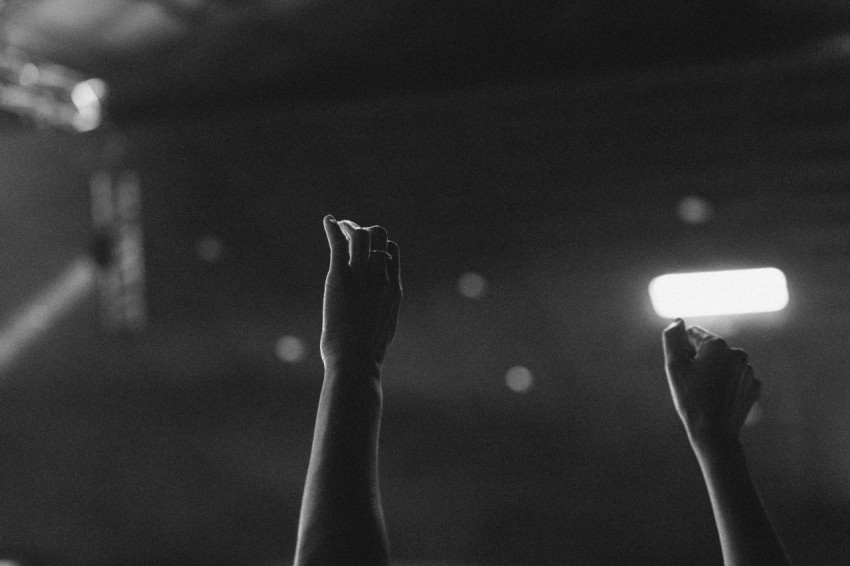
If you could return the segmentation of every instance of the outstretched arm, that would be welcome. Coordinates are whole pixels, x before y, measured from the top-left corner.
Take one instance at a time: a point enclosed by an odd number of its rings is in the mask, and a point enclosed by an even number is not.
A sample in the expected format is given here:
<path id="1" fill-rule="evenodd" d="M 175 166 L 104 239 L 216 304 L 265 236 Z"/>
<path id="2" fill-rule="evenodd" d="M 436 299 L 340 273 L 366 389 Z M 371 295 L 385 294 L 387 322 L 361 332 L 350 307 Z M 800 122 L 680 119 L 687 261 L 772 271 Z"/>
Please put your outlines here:
<path id="1" fill-rule="evenodd" d="M 782 566 L 790 563 L 764 509 L 748 469 L 739 435 L 745 419 L 760 392 L 760 382 L 755 379 L 752 366 L 748 365 L 746 353 L 739 349 L 730 348 L 722 338 L 698 327 L 685 328 L 683 320 L 678 320 L 663 332 L 663 342 L 667 375 L 674 402 L 702 471 L 710 497 L 726 566 Z"/>
<path id="2" fill-rule="evenodd" d="M 377 226 L 365 229 L 349 221 L 337 221 L 329 215 L 323 221 L 330 248 L 330 266 L 325 286 L 321 348 L 325 371 L 301 511 L 295 560 L 295 566 L 347 564 L 389 565 L 388 542 L 381 504 L 378 481 L 378 445 L 382 400 L 380 373 L 386 350 L 394 335 L 401 294 L 398 245 L 387 240 L 386 230 Z"/>

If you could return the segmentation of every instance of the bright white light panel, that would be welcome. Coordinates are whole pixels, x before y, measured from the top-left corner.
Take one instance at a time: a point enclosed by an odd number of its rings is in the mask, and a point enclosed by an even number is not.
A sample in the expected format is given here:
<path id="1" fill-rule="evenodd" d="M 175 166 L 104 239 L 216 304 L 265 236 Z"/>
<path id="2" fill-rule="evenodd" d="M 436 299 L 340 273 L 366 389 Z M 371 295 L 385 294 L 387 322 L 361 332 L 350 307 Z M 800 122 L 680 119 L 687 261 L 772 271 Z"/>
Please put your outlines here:
<path id="1" fill-rule="evenodd" d="M 773 268 L 668 274 L 657 277 L 650 282 L 649 292 L 654 310 L 660 316 L 665 318 L 726 315 L 752 313 L 774 312 L 784 309 L 789 299 L 786 277 L 781 270 Z"/>

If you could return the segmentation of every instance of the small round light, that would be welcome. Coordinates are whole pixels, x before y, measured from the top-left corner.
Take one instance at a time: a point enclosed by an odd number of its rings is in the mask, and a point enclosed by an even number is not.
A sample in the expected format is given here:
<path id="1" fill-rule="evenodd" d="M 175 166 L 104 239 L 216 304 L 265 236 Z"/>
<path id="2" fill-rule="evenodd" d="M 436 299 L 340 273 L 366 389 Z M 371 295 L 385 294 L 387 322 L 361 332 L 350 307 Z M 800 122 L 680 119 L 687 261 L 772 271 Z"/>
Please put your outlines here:
<path id="1" fill-rule="evenodd" d="M 534 379 L 531 371 L 527 368 L 523 366 L 514 366 L 507 371 L 505 377 L 505 381 L 508 388 L 517 393 L 525 393 L 532 387 Z"/>
<path id="2" fill-rule="evenodd" d="M 214 236 L 208 235 L 198 240 L 195 246 L 196 252 L 199 258 L 203 261 L 210 264 L 218 263 L 222 260 L 224 253 L 224 244 L 220 239 Z"/>
<path id="3" fill-rule="evenodd" d="M 307 356 L 307 345 L 304 340 L 298 337 L 290 335 L 287 335 L 280 338 L 277 342 L 275 348 L 276 355 L 281 361 L 294 364 L 304 361 Z"/>
<path id="4" fill-rule="evenodd" d="M 460 276 L 458 280 L 457 286 L 459 293 L 465 297 L 472 299 L 480 299 L 485 293 L 487 289 L 487 280 L 479 274 L 472 272 L 467 272 Z"/>
<path id="5" fill-rule="evenodd" d="M 704 224 L 711 220 L 714 214 L 714 207 L 709 201 L 701 197 L 695 196 L 689 196 L 682 199 L 677 206 L 677 213 L 680 219 L 685 223 L 695 225 Z"/>

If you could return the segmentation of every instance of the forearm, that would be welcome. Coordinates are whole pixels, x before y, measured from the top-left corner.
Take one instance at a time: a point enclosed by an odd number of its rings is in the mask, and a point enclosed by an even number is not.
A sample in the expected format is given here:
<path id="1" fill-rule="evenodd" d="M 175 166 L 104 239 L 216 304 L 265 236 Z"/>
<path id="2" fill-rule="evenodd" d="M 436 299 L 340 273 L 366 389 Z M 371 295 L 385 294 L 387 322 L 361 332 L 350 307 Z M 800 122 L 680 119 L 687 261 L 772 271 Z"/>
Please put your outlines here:
<path id="1" fill-rule="evenodd" d="M 781 566 L 790 564 L 763 506 L 749 472 L 742 447 L 738 439 L 722 438 L 692 443 L 708 488 L 726 566 Z"/>
<path id="2" fill-rule="evenodd" d="M 318 409 L 312 449 L 303 499 L 295 565 L 320 564 L 388 564 L 388 546 L 378 487 L 378 443 L 382 401 L 378 366 L 366 363 L 328 363 L 326 367 L 325 376 Z"/>

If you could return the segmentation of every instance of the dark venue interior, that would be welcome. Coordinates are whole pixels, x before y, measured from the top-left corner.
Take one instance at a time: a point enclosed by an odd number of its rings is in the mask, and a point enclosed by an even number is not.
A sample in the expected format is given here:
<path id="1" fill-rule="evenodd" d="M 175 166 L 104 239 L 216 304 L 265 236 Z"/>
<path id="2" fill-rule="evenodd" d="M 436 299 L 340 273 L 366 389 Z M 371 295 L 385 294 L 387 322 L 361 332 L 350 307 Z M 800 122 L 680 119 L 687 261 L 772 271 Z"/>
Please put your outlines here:
<path id="1" fill-rule="evenodd" d="M 405 2 L 396 0 L 6 0 L 0 13 L 2 44 L 42 66 L 46 60 L 107 84 L 102 123 L 74 130 L 14 107 L 6 78 L 0 78 L 2 280 L 0 302 L 0 565 L 290 565 L 322 376 L 318 345 L 328 252 L 321 219 L 326 214 L 387 227 L 403 251 L 405 295 L 395 340 L 384 368 L 380 482 L 394 563 L 407 566 L 576 565 L 714 565 L 723 563 L 711 506 L 665 381 L 660 334 L 670 320 L 655 314 L 646 287 L 663 273 L 773 266 L 786 274 L 790 301 L 780 312 L 693 319 L 747 350 L 764 386 L 741 439 L 765 505 L 796 566 L 844 564 L 850 555 L 850 341 L 850 4 L 831 0 L 750 0 L 627 2 L 622 0 Z M 125 247 L 113 250 L 98 209 L 98 193 L 126 189 Z M 136 277 L 127 288 L 110 288 L 116 261 Z"/>

